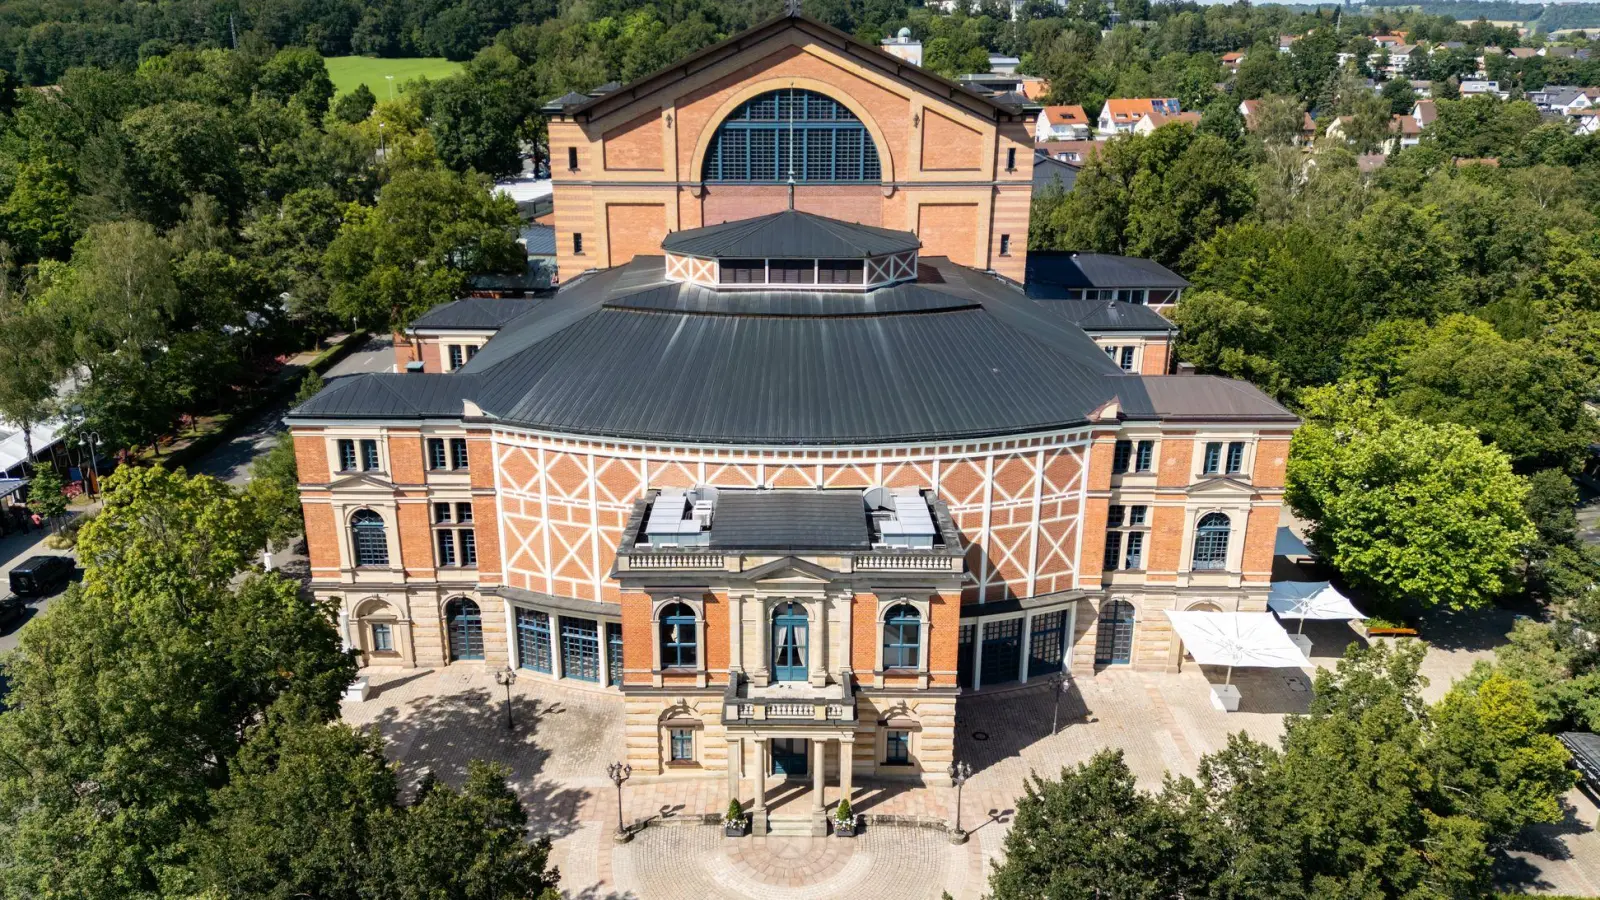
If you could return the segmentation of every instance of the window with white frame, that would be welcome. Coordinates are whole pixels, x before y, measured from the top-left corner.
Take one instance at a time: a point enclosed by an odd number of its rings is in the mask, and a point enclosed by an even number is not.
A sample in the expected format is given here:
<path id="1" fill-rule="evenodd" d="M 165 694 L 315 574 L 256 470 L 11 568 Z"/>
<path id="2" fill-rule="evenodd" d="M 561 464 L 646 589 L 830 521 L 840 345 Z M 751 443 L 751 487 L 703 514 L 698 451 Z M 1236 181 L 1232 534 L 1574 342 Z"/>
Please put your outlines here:
<path id="1" fill-rule="evenodd" d="M 360 566 L 388 566 L 389 560 L 385 523 L 379 514 L 369 509 L 358 510 L 351 518 L 350 526 L 355 565 Z"/>
<path id="2" fill-rule="evenodd" d="M 672 603 L 662 608 L 660 615 L 660 655 L 662 668 L 695 668 L 698 662 L 697 621 L 693 608 L 683 603 Z"/>
<path id="3" fill-rule="evenodd" d="M 1223 442 L 1209 442 L 1205 444 L 1202 466 L 1202 474 L 1209 475 L 1220 474 L 1223 449 Z"/>
<path id="4" fill-rule="evenodd" d="M 1144 554 L 1149 529 L 1148 518 L 1148 507 L 1144 505 L 1128 505 L 1112 504 L 1108 510 L 1107 530 L 1103 564 L 1104 571 L 1129 570 L 1139 570 L 1144 568 Z"/>
<path id="5" fill-rule="evenodd" d="M 1137 346 L 1117 345 L 1109 345 L 1104 347 L 1106 353 L 1123 371 L 1133 371 L 1135 367 L 1137 350 Z"/>
<path id="6" fill-rule="evenodd" d="M 921 614 L 912 604 L 901 603 L 891 608 L 885 618 L 883 630 L 883 669 L 918 669 L 920 662 Z"/>
<path id="7" fill-rule="evenodd" d="M 1147 473 L 1152 472 L 1154 455 L 1154 440 L 1118 440 L 1114 446 L 1112 474 Z"/>
<path id="8" fill-rule="evenodd" d="M 469 501 L 447 502 L 433 502 L 433 526 L 437 565 L 441 567 L 475 567 L 477 562 L 474 530 L 470 527 L 458 527 L 472 523 L 472 505 Z"/>
<path id="9" fill-rule="evenodd" d="M 1231 532 L 1231 522 L 1226 514 L 1214 512 L 1202 516 L 1197 523 L 1192 558 L 1192 568 L 1196 570 L 1221 570 L 1227 567 L 1228 548 Z"/>
<path id="10" fill-rule="evenodd" d="M 694 758 L 693 745 L 693 729 L 687 728 L 671 728 L 670 733 L 670 761 L 675 762 L 692 762 Z"/>
<path id="11" fill-rule="evenodd" d="M 1228 444 L 1226 452 L 1225 470 L 1227 474 L 1241 474 L 1244 468 L 1245 442 L 1235 441 Z"/>
<path id="12" fill-rule="evenodd" d="M 358 459 L 356 447 L 356 442 L 352 439 L 339 439 L 337 443 L 337 449 L 339 468 L 339 472 L 352 472 L 358 469 Z"/>

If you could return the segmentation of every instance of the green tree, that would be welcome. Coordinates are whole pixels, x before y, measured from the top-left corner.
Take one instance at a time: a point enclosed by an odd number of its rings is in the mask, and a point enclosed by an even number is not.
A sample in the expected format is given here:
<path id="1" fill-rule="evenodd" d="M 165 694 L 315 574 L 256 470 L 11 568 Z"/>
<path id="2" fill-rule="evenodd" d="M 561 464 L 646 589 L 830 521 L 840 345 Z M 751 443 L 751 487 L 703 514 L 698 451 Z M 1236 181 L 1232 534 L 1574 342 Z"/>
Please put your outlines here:
<path id="1" fill-rule="evenodd" d="M 70 173 L 64 165 L 44 159 L 24 163 L 16 172 L 14 185 L 0 210 L 6 229 L 25 258 L 58 257 L 70 249 L 76 233 L 72 215 L 73 187 Z"/>
<path id="2" fill-rule="evenodd" d="M 337 99 L 332 110 L 336 118 L 349 124 L 356 124 L 364 120 L 369 116 L 376 105 L 376 98 L 367 84 L 363 83 Z"/>
<path id="3" fill-rule="evenodd" d="M 11 292 L 9 271 L 0 270 L 0 418 L 16 424 L 22 431 L 26 456 L 30 460 L 34 457 L 33 430 L 56 412 L 57 403 L 56 384 L 65 376 L 65 366 L 58 351 L 56 323 L 42 311 L 29 305 L 26 298 Z"/>
<path id="4" fill-rule="evenodd" d="M 1342 382 L 1334 387 L 1310 389 L 1301 394 L 1307 421 L 1293 437 L 1288 467 L 1286 498 L 1296 513 L 1313 522 L 1313 539 L 1325 558 L 1351 582 L 1370 590 L 1390 608 L 1442 605 L 1453 609 L 1476 608 L 1503 594 L 1533 533 L 1521 506 L 1526 490 L 1503 451 L 1483 445 L 1473 433 L 1454 424 L 1430 425 L 1400 416 L 1375 399 L 1370 386 Z"/>
<path id="5" fill-rule="evenodd" d="M 262 94 L 285 105 L 302 110 L 312 122 L 319 121 L 327 112 L 334 93 L 334 88 L 321 55 L 314 50 L 304 47 L 287 47 L 277 52 L 261 68 L 259 83 Z"/>
<path id="6" fill-rule="evenodd" d="M 1016 816 L 1004 842 L 1004 861 L 996 864 L 989 878 L 990 896 L 998 900 L 1045 897 L 1077 897 L 1160 898 L 1200 894 L 1210 880 L 1209 873 L 1196 868 L 1197 848 L 1190 844 L 1176 808 L 1138 790 L 1120 751 L 1103 751 L 1071 770 L 1063 769 L 1058 780 L 1031 775 L 1016 805 Z"/>
<path id="7" fill-rule="evenodd" d="M 483 178 L 440 170 L 414 170 L 399 172 L 383 190 L 375 207 L 351 206 L 324 259 L 324 273 L 332 286 L 330 306 L 335 313 L 373 327 L 401 327 L 434 305 L 460 296 L 472 275 L 493 272 L 515 272 L 524 264 L 525 254 L 517 241 L 519 221 L 515 205 L 508 197 L 491 194 Z"/>
<path id="8" fill-rule="evenodd" d="M 251 464 L 250 480 L 245 489 L 245 498 L 256 506 L 256 514 L 266 525 L 268 547 L 275 551 L 287 547 L 304 532 L 304 520 L 299 494 L 299 482 L 293 435 L 285 430 L 278 435 L 270 449 Z"/>
<path id="9" fill-rule="evenodd" d="M 1172 319 L 1179 327 L 1178 353 L 1181 360 L 1194 364 L 1199 372 L 1246 379 L 1272 393 L 1280 393 L 1286 385 L 1274 357 L 1277 350 L 1273 317 L 1269 311 L 1219 291 L 1191 290 L 1184 295 L 1172 312 Z"/>
<path id="10" fill-rule="evenodd" d="M 1283 95 L 1266 95 L 1257 101 L 1254 115 L 1249 123 L 1251 132 L 1267 146 L 1289 146 L 1298 143 L 1302 135 L 1306 113 L 1304 104 L 1292 97 Z"/>
<path id="11" fill-rule="evenodd" d="M 53 466 L 45 466 L 35 470 L 30 483 L 28 498 L 29 506 L 47 522 L 54 524 L 66 515 L 69 504 L 64 492 L 65 482 Z"/>
<path id="12" fill-rule="evenodd" d="M 1436 100 L 1437 118 L 1423 133 L 1422 142 L 1436 147 L 1452 157 L 1471 158 L 1498 157 L 1515 149 L 1526 135 L 1539 125 L 1539 112 L 1532 103 L 1525 101 L 1502 101 L 1490 96 L 1480 96 L 1462 100 Z"/>
<path id="13" fill-rule="evenodd" d="M 1381 97 L 1389 103 L 1389 111 L 1391 115 L 1409 115 L 1415 107 L 1418 98 L 1408 79 L 1402 78 L 1396 78 L 1384 83 L 1380 91 Z"/>

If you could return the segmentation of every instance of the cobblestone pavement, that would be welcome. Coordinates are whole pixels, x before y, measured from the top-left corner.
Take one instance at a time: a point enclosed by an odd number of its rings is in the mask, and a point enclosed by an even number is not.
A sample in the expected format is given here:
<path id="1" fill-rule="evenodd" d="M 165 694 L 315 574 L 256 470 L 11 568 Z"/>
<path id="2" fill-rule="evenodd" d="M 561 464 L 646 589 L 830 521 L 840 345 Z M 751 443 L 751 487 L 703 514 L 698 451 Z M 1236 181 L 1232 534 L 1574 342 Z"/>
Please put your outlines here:
<path id="1" fill-rule="evenodd" d="M 482 665 L 460 664 L 441 670 L 369 671 L 375 693 L 366 703 L 345 704 L 346 721 L 381 729 L 409 787 L 426 769 L 449 781 L 459 781 L 472 758 L 508 765 L 535 829 L 554 838 L 552 862 L 561 869 L 564 893 L 575 900 L 686 898 L 938 897 L 945 890 L 956 900 L 977 900 L 983 893 L 990 861 L 997 858 L 1028 774 L 1052 776 L 1106 748 L 1120 749 L 1143 787 L 1158 788 L 1165 773 L 1193 774 L 1202 755 L 1223 747 L 1229 734 L 1243 731 L 1266 742 L 1277 742 L 1285 714 L 1306 710 L 1312 675 L 1300 670 L 1235 670 L 1232 679 L 1242 693 L 1241 711 L 1227 715 L 1209 705 L 1209 683 L 1221 683 L 1224 673 L 1190 665 L 1177 675 L 1113 670 L 1073 681 L 1057 706 L 1047 683 L 984 693 L 957 706 L 957 754 L 975 769 L 963 792 L 962 823 L 974 838 L 965 846 L 949 846 L 942 832 L 927 828 L 874 825 L 858 838 L 723 838 L 718 827 L 691 823 L 691 817 L 722 813 L 728 803 L 724 777 L 653 782 L 637 777 L 624 787 L 623 820 L 646 825 L 630 845 L 614 845 L 618 798 L 604 771 L 622 743 L 622 705 L 616 696 L 522 677 L 511 690 L 515 730 L 505 729 L 505 694 Z M 1535 832 L 1502 859 L 1498 877 L 1505 886 L 1545 893 L 1600 894 L 1600 845 L 1594 804 L 1574 791 L 1569 822 Z M 861 814 L 914 816 L 927 823 L 953 818 L 954 791 L 858 779 L 852 803 Z M 1339 623 L 1308 623 L 1315 664 L 1330 667 L 1355 634 Z M 808 786 L 774 780 L 767 787 L 773 816 L 801 815 L 812 806 Z M 1444 682 L 1463 662 L 1452 655 L 1429 663 Z M 838 800 L 837 786 L 824 790 L 829 806 Z"/>

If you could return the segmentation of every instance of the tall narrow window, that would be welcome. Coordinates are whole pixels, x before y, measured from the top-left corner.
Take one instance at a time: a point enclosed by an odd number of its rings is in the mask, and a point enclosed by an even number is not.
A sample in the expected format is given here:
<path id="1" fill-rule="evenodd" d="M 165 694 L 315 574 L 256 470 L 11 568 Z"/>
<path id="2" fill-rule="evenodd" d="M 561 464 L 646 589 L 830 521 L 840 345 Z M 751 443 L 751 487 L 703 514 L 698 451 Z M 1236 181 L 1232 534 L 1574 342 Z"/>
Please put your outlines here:
<path id="1" fill-rule="evenodd" d="M 1141 473 L 1147 473 L 1152 471 L 1153 464 L 1154 440 L 1142 440 L 1137 442 L 1134 466 L 1134 471 Z"/>
<path id="2" fill-rule="evenodd" d="M 1223 444 L 1219 442 L 1210 442 L 1205 445 L 1202 474 L 1218 474 L 1220 470 Z"/>
<path id="3" fill-rule="evenodd" d="M 392 626 L 386 623 L 375 623 L 371 625 L 372 645 L 372 651 L 378 653 L 388 653 L 394 650 L 393 643 Z"/>
<path id="4" fill-rule="evenodd" d="M 1007 150 L 1006 165 L 1007 171 L 1016 171 L 1016 148 L 1008 148 Z"/>
<path id="5" fill-rule="evenodd" d="M 1144 505 L 1111 505 L 1108 511 L 1106 543 L 1103 558 L 1104 571 L 1116 571 L 1120 569 L 1138 570 L 1143 568 L 1143 556 L 1145 537 L 1148 525 L 1148 507 Z"/>
<path id="6" fill-rule="evenodd" d="M 464 354 L 462 345 L 448 345 L 449 371 L 454 371 L 460 368 L 464 363 Z"/>
<path id="7" fill-rule="evenodd" d="M 1227 474 L 1238 474 L 1243 471 L 1245 447 L 1245 442 L 1230 442 L 1227 449 L 1226 470 Z"/>
<path id="8" fill-rule="evenodd" d="M 1098 619 L 1095 655 L 1095 663 L 1100 665 L 1125 664 L 1132 662 L 1132 640 L 1135 624 L 1135 613 L 1131 604 L 1123 600 L 1111 600 L 1102 605 Z"/>
<path id="9" fill-rule="evenodd" d="M 381 467 L 377 440 L 361 440 L 360 445 L 362 456 L 362 469 L 368 471 L 377 470 Z"/>
<path id="10" fill-rule="evenodd" d="M 692 609 L 686 604 L 676 603 L 663 608 L 660 619 L 661 645 L 661 664 L 663 668 L 694 668 L 697 664 L 697 641 L 696 637 L 697 621 Z"/>
<path id="11" fill-rule="evenodd" d="M 1123 474 L 1128 471 L 1133 449 L 1132 442 L 1127 440 L 1117 440 L 1114 447 L 1112 474 Z"/>
<path id="12" fill-rule="evenodd" d="M 1133 371 L 1135 364 L 1135 360 L 1136 348 L 1132 346 L 1121 347 L 1121 357 L 1119 363 L 1120 367 L 1125 371 Z"/>
<path id="13" fill-rule="evenodd" d="M 1231 525 L 1227 516 L 1221 513 L 1209 513 L 1202 517 L 1197 524 L 1195 536 L 1192 568 L 1196 570 L 1220 570 L 1226 568 Z"/>
<path id="14" fill-rule="evenodd" d="M 466 438 L 450 438 L 451 468 L 459 470 L 464 470 L 468 468 L 468 446 Z"/>
<path id="15" fill-rule="evenodd" d="M 886 746 L 885 763 L 891 765 L 909 765 L 909 732 L 902 730 L 889 730 L 886 735 Z"/>
<path id="16" fill-rule="evenodd" d="M 351 519 L 351 532 L 356 566 L 387 566 L 389 561 L 385 527 L 382 517 L 374 511 L 364 509 L 356 512 Z"/>
<path id="17" fill-rule="evenodd" d="M 477 559 L 474 529 L 462 529 L 457 532 L 461 555 L 461 564 L 466 567 L 476 567 Z"/>
<path id="18" fill-rule="evenodd" d="M 446 450 L 444 439 L 440 438 L 427 438 L 428 467 L 432 470 L 444 470 L 447 466 Z"/>
<path id="19" fill-rule="evenodd" d="M 885 619 L 883 645 L 883 665 L 885 669 L 917 669 L 920 664 L 920 640 L 921 620 L 919 610 L 908 604 L 901 604 L 892 608 Z"/>
<path id="20" fill-rule="evenodd" d="M 438 555 L 438 565 L 442 567 L 455 567 L 457 561 L 453 531 L 446 529 L 435 532 Z"/>
<path id="21" fill-rule="evenodd" d="M 583 242 L 583 234 L 575 232 L 572 237 L 573 247 L 573 253 L 576 255 L 581 255 L 584 253 Z"/>
<path id="22" fill-rule="evenodd" d="M 578 149 L 574 146 L 567 147 L 568 157 L 568 164 L 569 170 L 574 171 L 578 170 Z"/>
<path id="23" fill-rule="evenodd" d="M 358 465 L 355 441 L 348 439 L 342 439 L 337 442 L 339 461 L 339 471 L 344 472 L 356 471 Z"/>
<path id="24" fill-rule="evenodd" d="M 1000 240 L 1000 245 L 999 254 L 1002 256 L 1010 256 L 1011 238 L 1009 234 L 1002 234 Z"/>

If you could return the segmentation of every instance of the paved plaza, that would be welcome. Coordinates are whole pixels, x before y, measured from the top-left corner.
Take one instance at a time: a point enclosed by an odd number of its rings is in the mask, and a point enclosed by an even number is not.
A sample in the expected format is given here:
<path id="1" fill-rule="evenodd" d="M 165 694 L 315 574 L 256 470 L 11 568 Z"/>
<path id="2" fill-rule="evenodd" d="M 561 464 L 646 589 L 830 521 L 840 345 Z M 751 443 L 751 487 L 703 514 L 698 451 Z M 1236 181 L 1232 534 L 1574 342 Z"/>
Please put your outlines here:
<path id="1" fill-rule="evenodd" d="M 425 771 L 458 782 L 472 758 L 506 764 L 537 831 L 551 835 L 566 897 L 650 899 L 937 897 L 974 900 L 984 893 L 990 861 L 997 857 L 1028 773 L 1053 775 L 1107 747 L 1119 748 L 1144 788 L 1157 789 L 1166 773 L 1193 774 L 1202 755 L 1223 747 L 1228 735 L 1239 731 L 1275 743 L 1285 714 L 1306 710 L 1313 675 L 1301 670 L 1239 670 L 1232 675 L 1244 698 L 1239 712 L 1226 715 L 1209 705 L 1208 684 L 1224 675 L 1190 665 L 1177 675 L 1113 670 L 1075 681 L 1057 705 L 1050 687 L 1036 684 L 983 694 L 958 706 L 957 752 L 975 771 L 963 794 L 963 824 L 973 835 L 966 846 L 952 846 L 935 824 L 953 816 L 954 791 L 858 779 L 852 805 L 872 821 L 882 816 L 913 824 L 872 824 L 856 839 L 785 837 L 726 839 L 702 818 L 719 815 L 727 806 L 725 777 L 651 782 L 638 778 L 624 786 L 623 819 L 632 826 L 645 825 L 631 844 L 615 845 L 616 791 L 604 772 L 622 745 L 623 711 L 619 697 L 524 677 L 510 690 L 514 729 L 505 728 L 505 692 L 481 664 L 458 664 L 442 670 L 370 670 L 374 696 L 345 706 L 346 721 L 380 728 L 409 786 Z M 1600 895 L 1600 848 L 1594 804 L 1574 791 L 1569 822 L 1538 830 L 1502 861 L 1501 876 L 1507 887 L 1546 893 Z M 1432 697 L 1488 650 L 1464 638 L 1429 653 Z M 1314 663 L 1329 667 L 1354 634 L 1341 623 L 1311 623 Z M 774 815 L 805 810 L 810 804 L 809 787 L 773 780 L 768 787 Z M 836 786 L 824 791 L 829 806 L 839 799 Z M 1052 716 L 1058 717 L 1059 733 L 1050 735 Z"/>

